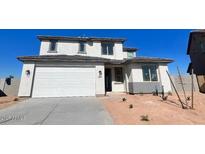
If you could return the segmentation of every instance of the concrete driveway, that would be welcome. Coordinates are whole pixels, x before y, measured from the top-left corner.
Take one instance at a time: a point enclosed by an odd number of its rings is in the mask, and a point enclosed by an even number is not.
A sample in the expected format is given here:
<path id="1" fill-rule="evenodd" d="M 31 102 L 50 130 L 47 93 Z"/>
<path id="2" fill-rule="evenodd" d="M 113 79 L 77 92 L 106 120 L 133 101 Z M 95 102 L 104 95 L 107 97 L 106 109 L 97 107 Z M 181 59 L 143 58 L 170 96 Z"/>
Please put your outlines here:
<path id="1" fill-rule="evenodd" d="M 94 97 L 70 97 L 68 98 L 34 98 L 28 99 L 20 103 L 5 109 L 0 110 L 0 124 L 15 125 L 19 125 L 23 124 L 24 125 L 95 125 L 112 124 L 112 120 L 108 113 L 98 99 Z"/>

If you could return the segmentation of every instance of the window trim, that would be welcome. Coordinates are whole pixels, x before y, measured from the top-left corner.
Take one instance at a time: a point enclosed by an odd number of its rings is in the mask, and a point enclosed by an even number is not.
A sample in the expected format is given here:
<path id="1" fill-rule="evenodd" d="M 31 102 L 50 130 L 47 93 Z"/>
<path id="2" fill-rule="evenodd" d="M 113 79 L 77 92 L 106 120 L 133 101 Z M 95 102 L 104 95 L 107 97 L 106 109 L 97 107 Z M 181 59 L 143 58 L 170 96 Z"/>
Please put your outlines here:
<path id="1" fill-rule="evenodd" d="M 101 42 L 101 53 L 102 55 L 106 55 L 110 56 L 114 55 L 114 43 L 106 42 Z M 106 51 L 107 49 L 106 54 L 104 54 L 103 49 L 103 44 L 106 45 Z M 109 50 L 109 45 L 112 45 L 112 54 L 108 54 L 110 53 Z"/>
<path id="2" fill-rule="evenodd" d="M 114 71 L 115 79 L 114 77 L 115 81 L 114 79 L 115 83 L 115 84 L 119 84 L 124 83 L 124 78 L 123 71 L 123 67 L 114 67 Z M 116 69 L 121 69 L 121 78 L 122 80 L 121 81 L 117 81 L 116 78 Z"/>
<path id="3" fill-rule="evenodd" d="M 142 70 L 142 74 L 143 82 L 159 82 L 160 81 L 159 78 L 159 74 L 158 70 L 159 66 L 156 64 L 145 64 L 141 66 Z M 157 79 L 156 81 L 152 81 L 151 78 L 151 72 L 150 68 L 151 66 L 155 66 L 156 67 L 156 71 Z M 145 81 L 144 79 L 143 70 L 143 66 L 148 66 L 149 76 L 149 81 Z"/>
<path id="4" fill-rule="evenodd" d="M 81 54 L 86 54 L 86 44 L 85 43 L 87 42 L 81 41 L 79 43 L 78 53 Z M 79 50 L 81 49 L 81 47 L 82 43 L 84 46 L 84 51 Z"/>
<path id="5" fill-rule="evenodd" d="M 56 40 L 50 40 L 49 43 L 49 48 L 48 53 L 57 53 L 57 47 L 58 41 Z M 51 50 L 51 47 L 53 42 L 55 42 L 55 49 L 53 50 Z"/>

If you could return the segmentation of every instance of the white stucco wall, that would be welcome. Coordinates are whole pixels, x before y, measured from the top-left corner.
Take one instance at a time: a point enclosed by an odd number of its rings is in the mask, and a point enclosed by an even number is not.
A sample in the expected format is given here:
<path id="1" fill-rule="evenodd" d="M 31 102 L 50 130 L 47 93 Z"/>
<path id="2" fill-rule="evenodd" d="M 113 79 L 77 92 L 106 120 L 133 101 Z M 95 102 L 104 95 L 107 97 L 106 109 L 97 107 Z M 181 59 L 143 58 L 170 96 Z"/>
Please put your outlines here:
<path id="1" fill-rule="evenodd" d="M 104 75 L 105 77 L 104 72 L 104 65 L 102 64 L 103 65 L 98 64 L 97 66 L 96 64 L 96 95 L 104 95 L 105 93 L 105 80 Z M 103 72 L 102 73 L 102 76 L 99 76 L 99 71 Z"/>
<path id="2" fill-rule="evenodd" d="M 128 56 L 127 52 L 123 51 L 123 58 L 128 58 Z"/>
<path id="3" fill-rule="evenodd" d="M 115 43 L 114 48 L 114 55 L 115 59 L 123 59 L 124 58 L 123 55 L 123 44 L 121 43 Z"/>
<path id="4" fill-rule="evenodd" d="M 159 72 L 161 80 L 162 85 L 164 86 L 164 91 L 167 92 L 172 91 L 171 86 L 170 80 L 168 76 L 166 71 L 168 71 L 168 66 L 165 64 L 160 64 L 159 67 Z"/>
<path id="5" fill-rule="evenodd" d="M 136 82 L 143 82 L 143 78 L 142 73 L 141 65 L 137 64 L 128 64 L 130 65 L 126 65 L 125 68 L 125 86 L 126 92 L 129 92 L 129 83 Z"/>
<path id="6" fill-rule="evenodd" d="M 61 41 L 57 42 L 57 53 L 50 53 L 48 52 L 50 43 L 49 41 L 42 41 L 41 44 L 40 51 L 40 55 L 53 55 L 58 54 L 75 55 L 80 55 L 87 56 L 100 57 L 114 59 L 122 59 L 124 58 L 123 53 L 123 44 L 121 43 L 115 43 L 114 46 L 113 51 L 113 55 L 102 55 L 101 52 L 101 42 L 87 42 L 85 43 L 86 53 L 84 54 L 79 54 L 79 43 L 77 42 L 65 41 Z"/>
<path id="7" fill-rule="evenodd" d="M 115 72 L 113 67 L 112 72 L 112 91 L 115 92 L 125 92 L 125 79 L 124 78 L 126 77 L 123 76 L 124 82 L 122 83 L 116 82 L 115 79 Z M 124 66 L 123 68 L 123 74 L 124 76 Z"/>
<path id="8" fill-rule="evenodd" d="M 26 97 L 31 95 L 31 91 L 32 83 L 34 72 L 35 64 L 33 63 L 24 63 L 23 66 L 21 78 L 19 89 L 18 96 L 26 96 Z M 30 75 L 28 77 L 26 74 L 26 70 L 29 70 L 30 71 Z"/>
<path id="9" fill-rule="evenodd" d="M 142 66 L 139 64 L 131 64 L 130 66 L 131 68 L 132 82 L 143 82 L 143 81 Z"/>
<path id="10" fill-rule="evenodd" d="M 3 92 L 4 88 L 5 78 L 1 78 L 3 79 L 0 79 L 0 90 L 2 90 Z"/>
<path id="11" fill-rule="evenodd" d="M 48 53 L 47 52 L 49 48 L 50 42 L 48 41 L 41 41 L 40 47 L 40 51 L 39 55 L 41 55 L 50 54 Z"/>

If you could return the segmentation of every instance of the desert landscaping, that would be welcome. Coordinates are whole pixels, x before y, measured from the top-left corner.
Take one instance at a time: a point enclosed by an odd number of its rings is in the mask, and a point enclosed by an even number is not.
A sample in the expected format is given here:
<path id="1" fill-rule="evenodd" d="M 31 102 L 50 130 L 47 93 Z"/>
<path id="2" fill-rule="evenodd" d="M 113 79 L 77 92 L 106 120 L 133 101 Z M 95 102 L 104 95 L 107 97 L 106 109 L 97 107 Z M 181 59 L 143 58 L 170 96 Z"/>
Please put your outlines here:
<path id="1" fill-rule="evenodd" d="M 109 113 L 113 120 L 113 124 L 126 125 L 137 125 L 135 124 L 144 125 L 182 125 L 205 124 L 205 94 L 197 92 L 194 93 L 194 109 L 191 109 L 191 93 L 187 91 L 187 97 L 190 97 L 187 101 L 190 108 L 183 109 L 176 94 L 173 93 L 169 95 L 164 95 L 168 98 L 165 100 L 163 100 L 160 93 L 158 96 L 151 94 L 137 94 L 133 95 L 124 93 L 108 93 L 107 96 L 99 97 L 98 98 L 105 108 Z M 0 97 L 0 109 L 6 108 L 17 103 L 21 102 L 22 98 L 14 97 L 10 97 Z M 185 102 L 185 100 L 182 93 L 179 93 L 180 97 L 183 102 Z"/>
<path id="2" fill-rule="evenodd" d="M 18 103 L 20 99 L 18 97 L 12 96 L 3 96 L 5 97 L 0 97 L 0 109 L 2 109 L 8 107 L 17 103 L 17 101 Z"/>
<path id="3" fill-rule="evenodd" d="M 145 125 L 149 124 L 154 125 L 152 124 L 166 125 L 185 124 L 189 125 L 196 124 L 205 124 L 205 94 L 202 94 L 195 91 L 194 96 L 194 109 L 182 109 L 182 108 L 177 96 L 174 94 L 168 96 L 167 100 L 163 101 L 160 96 L 154 96 L 151 94 L 141 94 L 131 95 L 123 93 L 119 94 L 120 93 L 111 93 L 106 96 L 100 98 L 101 101 L 110 114 L 113 119 L 114 124 L 128 124 L 132 125 L 134 124 Z M 183 94 L 180 94 L 180 97 L 183 98 Z M 187 102 L 190 104 L 191 99 Z"/>

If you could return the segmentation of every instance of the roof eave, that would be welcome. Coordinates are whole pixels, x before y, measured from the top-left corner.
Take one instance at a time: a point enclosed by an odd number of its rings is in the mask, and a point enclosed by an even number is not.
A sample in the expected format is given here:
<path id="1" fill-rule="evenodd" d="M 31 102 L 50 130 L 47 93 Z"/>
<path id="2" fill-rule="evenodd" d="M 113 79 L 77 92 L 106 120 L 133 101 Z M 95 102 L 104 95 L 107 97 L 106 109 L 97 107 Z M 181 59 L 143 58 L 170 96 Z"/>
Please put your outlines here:
<path id="1" fill-rule="evenodd" d="M 174 62 L 172 61 L 129 61 L 125 63 L 164 63 L 168 64 Z"/>
<path id="2" fill-rule="evenodd" d="M 125 62 L 124 60 L 115 60 L 102 58 L 100 59 L 95 57 L 91 57 L 94 59 L 79 59 L 74 57 L 71 59 L 69 58 L 68 60 L 65 56 L 65 58 L 59 57 L 48 57 L 32 56 L 24 56 L 20 57 L 17 57 L 18 60 L 22 62 L 81 62 L 98 63 L 115 64 L 121 64 Z"/>
<path id="3" fill-rule="evenodd" d="M 48 36 L 38 35 L 37 37 L 40 41 L 45 40 L 62 40 L 67 41 L 65 40 L 70 41 L 68 40 L 73 41 L 100 41 L 104 42 L 102 41 L 109 42 L 122 42 L 122 43 L 126 41 L 128 39 L 124 38 L 102 38 L 98 37 L 100 38 L 96 37 L 74 37 L 58 36 Z"/>
<path id="4" fill-rule="evenodd" d="M 135 52 L 139 50 L 138 48 L 134 48 L 124 47 L 123 50 L 123 52 Z"/>
<path id="5" fill-rule="evenodd" d="M 126 63 L 168 63 L 166 64 L 174 62 L 174 60 L 170 59 L 130 59 L 129 61 L 128 59 Z"/>

